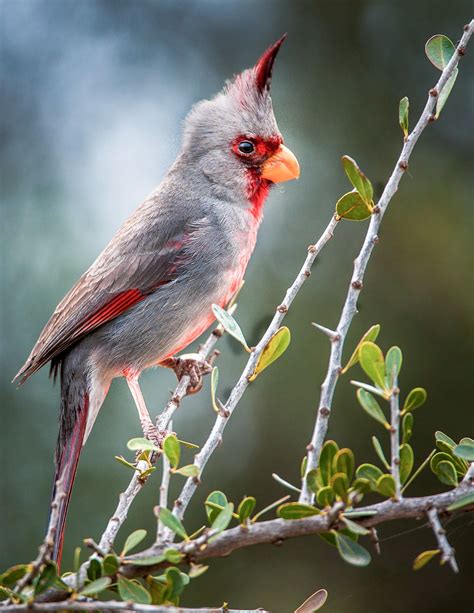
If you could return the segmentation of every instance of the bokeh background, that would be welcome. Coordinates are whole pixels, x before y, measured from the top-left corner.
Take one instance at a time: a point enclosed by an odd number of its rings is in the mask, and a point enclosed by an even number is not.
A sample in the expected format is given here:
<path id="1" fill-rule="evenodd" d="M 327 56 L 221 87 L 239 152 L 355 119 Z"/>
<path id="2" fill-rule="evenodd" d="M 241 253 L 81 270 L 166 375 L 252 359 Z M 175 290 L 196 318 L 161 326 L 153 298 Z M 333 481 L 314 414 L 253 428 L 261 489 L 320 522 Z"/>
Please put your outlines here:
<path id="1" fill-rule="evenodd" d="M 58 301 L 104 246 L 130 212 L 160 180 L 179 150 L 182 121 L 191 104 L 218 91 L 226 78 L 252 64 L 267 45 L 286 31 L 289 35 L 276 64 L 273 89 L 275 111 L 283 134 L 302 164 L 302 180 L 273 190 L 239 304 L 238 319 L 249 341 L 255 343 L 305 256 L 306 248 L 325 228 L 338 197 L 350 188 L 338 160 L 343 153 L 354 156 L 380 191 L 402 147 L 397 101 L 407 94 L 413 123 L 439 73 L 424 57 L 423 46 L 429 35 L 444 32 L 456 41 L 470 15 L 470 2 L 302 1 L 0 0 L 1 69 L 2 322 L 1 415 L 1 567 L 33 558 L 46 526 L 58 400 L 45 368 L 20 390 L 9 384 Z M 439 428 L 455 438 L 472 434 L 472 201 L 473 54 L 470 49 L 440 121 L 425 131 L 410 162 L 410 170 L 384 219 L 380 243 L 367 273 L 358 315 L 349 334 L 346 355 L 370 324 L 382 323 L 381 346 L 400 345 L 405 357 L 401 380 L 403 391 L 420 384 L 429 391 L 429 401 L 416 415 L 414 444 L 417 463 L 432 449 L 434 431 Z M 474 559 L 472 518 L 463 517 L 447 525 L 462 571 L 458 577 L 435 563 L 415 574 L 410 563 L 421 550 L 435 546 L 431 531 L 408 521 L 381 527 L 382 554 L 365 570 L 348 566 L 316 536 L 284 543 L 282 547 L 258 546 L 212 562 L 208 573 L 193 582 L 182 600 L 186 606 L 230 604 L 235 607 L 263 606 L 279 613 L 290 611 L 318 587 L 329 589 L 327 612 L 472 611 Z M 270 478 L 273 471 L 297 483 L 299 466 L 312 427 L 329 351 L 327 339 L 310 327 L 311 320 L 335 327 L 366 224 L 341 223 L 287 317 L 293 341 L 286 355 L 251 386 L 226 429 L 224 442 L 212 459 L 188 517 L 188 526 L 197 527 L 204 521 L 203 500 L 212 489 L 222 489 L 237 503 L 244 494 L 256 495 L 260 507 L 288 493 Z M 136 411 L 123 381 L 115 382 L 81 459 L 69 517 L 64 567 L 71 565 L 73 549 L 87 536 L 98 538 L 131 474 L 113 459 L 115 454 L 128 454 L 125 441 L 140 434 Z M 347 376 L 338 385 L 329 435 L 355 450 L 357 462 L 376 461 L 369 437 L 386 435 L 360 409 Z M 182 438 L 202 444 L 213 420 L 208 384 L 201 394 L 184 402 L 173 425 Z M 135 504 L 119 541 L 139 526 L 154 531 L 153 505 L 157 503 L 159 480 L 156 472 Z M 246 359 L 238 344 L 225 338 L 220 346 L 221 396 L 231 387 Z M 175 383 L 172 373 L 160 369 L 143 375 L 144 390 L 152 412 L 159 412 Z M 443 488 L 427 471 L 412 488 L 412 494 L 439 491 Z"/>

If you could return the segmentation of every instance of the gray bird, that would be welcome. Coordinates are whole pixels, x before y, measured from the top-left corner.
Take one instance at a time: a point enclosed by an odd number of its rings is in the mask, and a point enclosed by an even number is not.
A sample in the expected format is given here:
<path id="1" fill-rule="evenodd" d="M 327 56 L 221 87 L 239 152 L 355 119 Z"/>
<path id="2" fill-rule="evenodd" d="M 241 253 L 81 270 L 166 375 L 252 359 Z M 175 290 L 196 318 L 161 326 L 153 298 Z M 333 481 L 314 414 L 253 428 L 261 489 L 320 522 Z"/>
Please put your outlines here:
<path id="1" fill-rule="evenodd" d="M 41 333 L 26 362 L 16 376 L 22 383 L 49 361 L 53 375 L 59 374 L 61 391 L 58 440 L 55 455 L 55 483 L 62 478 L 67 495 L 60 505 L 53 557 L 60 562 L 67 511 L 80 453 L 114 378 L 124 376 L 137 407 L 144 435 L 154 440 L 161 440 L 150 418 L 138 381 L 142 370 L 157 365 L 171 365 L 183 374 L 173 356 L 197 338 L 214 320 L 212 303 L 225 307 L 239 287 L 254 247 L 266 197 L 272 184 L 299 177 L 299 165 L 293 153 L 285 146 L 273 113 L 270 89 L 273 63 L 285 35 L 263 54 L 255 66 L 235 76 L 214 99 L 198 102 L 186 117 L 182 150 L 162 182 L 126 221 L 105 249 L 59 304 Z"/>

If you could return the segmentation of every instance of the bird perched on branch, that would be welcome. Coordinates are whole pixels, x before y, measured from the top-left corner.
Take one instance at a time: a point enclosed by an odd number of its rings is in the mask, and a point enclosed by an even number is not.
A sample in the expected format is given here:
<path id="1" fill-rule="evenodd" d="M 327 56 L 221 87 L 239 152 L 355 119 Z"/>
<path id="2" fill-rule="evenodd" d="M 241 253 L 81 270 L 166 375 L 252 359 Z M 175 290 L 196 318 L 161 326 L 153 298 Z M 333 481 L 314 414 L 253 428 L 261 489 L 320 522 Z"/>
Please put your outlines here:
<path id="1" fill-rule="evenodd" d="M 61 478 L 65 488 L 65 496 L 59 507 L 53 558 L 60 561 L 67 511 L 80 453 L 114 378 L 125 377 L 137 408 L 144 435 L 160 443 L 163 435 L 153 425 L 139 386 L 139 376 L 144 369 L 157 365 L 172 366 L 180 377 L 184 371 L 183 364 L 174 355 L 195 340 L 213 322 L 212 303 L 224 307 L 239 287 L 254 247 L 266 197 L 272 184 L 298 178 L 299 166 L 294 155 L 284 144 L 273 113 L 270 89 L 273 63 L 285 36 L 263 53 L 255 66 L 239 74 L 214 98 L 197 103 L 186 118 L 182 150 L 163 181 L 126 221 L 102 253 L 58 305 L 16 378 L 22 383 L 49 361 L 54 376 L 59 373 L 61 390 L 58 439 L 55 455 L 55 484 Z M 207 370 L 206 363 L 192 365 L 194 387 L 199 387 L 199 375 Z"/>

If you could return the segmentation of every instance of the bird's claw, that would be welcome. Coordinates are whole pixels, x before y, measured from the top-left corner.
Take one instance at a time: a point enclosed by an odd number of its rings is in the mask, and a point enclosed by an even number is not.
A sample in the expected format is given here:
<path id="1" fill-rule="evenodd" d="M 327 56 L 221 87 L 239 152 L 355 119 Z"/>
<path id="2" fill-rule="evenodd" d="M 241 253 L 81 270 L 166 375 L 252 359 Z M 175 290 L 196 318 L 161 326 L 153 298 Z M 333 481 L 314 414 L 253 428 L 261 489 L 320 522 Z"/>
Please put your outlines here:
<path id="1" fill-rule="evenodd" d="M 145 438 L 154 444 L 161 450 L 164 439 L 169 432 L 166 430 L 161 431 L 151 422 L 147 422 L 142 424 L 142 428 L 143 432 Z"/>
<path id="2" fill-rule="evenodd" d="M 188 376 L 190 380 L 187 390 L 187 394 L 193 394 L 199 392 L 203 385 L 203 376 L 210 373 L 212 370 L 212 358 L 207 361 L 191 357 L 182 356 L 184 357 L 171 357 L 166 359 L 161 365 L 172 369 L 175 373 L 178 379 L 181 380 L 183 376 Z"/>

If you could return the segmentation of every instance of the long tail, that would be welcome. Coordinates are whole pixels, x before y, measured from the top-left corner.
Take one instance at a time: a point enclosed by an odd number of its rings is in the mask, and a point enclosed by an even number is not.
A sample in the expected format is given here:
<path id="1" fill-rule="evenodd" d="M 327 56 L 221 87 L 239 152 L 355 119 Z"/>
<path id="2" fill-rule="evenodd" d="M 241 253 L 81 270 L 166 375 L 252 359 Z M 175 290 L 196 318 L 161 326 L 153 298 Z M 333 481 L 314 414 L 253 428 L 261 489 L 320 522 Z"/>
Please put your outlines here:
<path id="1" fill-rule="evenodd" d="M 61 400 L 59 422 L 59 431 L 55 456 L 55 474 L 52 495 L 52 502 L 56 495 L 59 481 L 64 495 L 58 498 L 58 507 L 50 517 L 50 521 L 54 521 L 53 530 L 54 548 L 52 558 L 60 565 L 64 538 L 66 519 L 78 463 L 85 435 L 89 408 L 89 396 L 87 376 L 77 371 L 68 356 L 60 363 L 61 393 Z"/>

